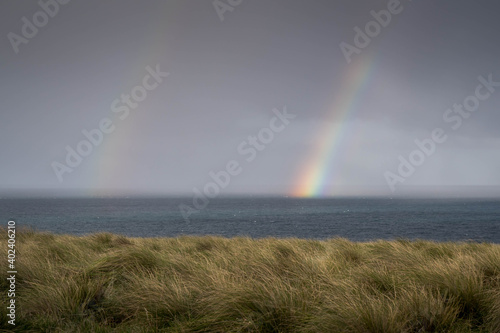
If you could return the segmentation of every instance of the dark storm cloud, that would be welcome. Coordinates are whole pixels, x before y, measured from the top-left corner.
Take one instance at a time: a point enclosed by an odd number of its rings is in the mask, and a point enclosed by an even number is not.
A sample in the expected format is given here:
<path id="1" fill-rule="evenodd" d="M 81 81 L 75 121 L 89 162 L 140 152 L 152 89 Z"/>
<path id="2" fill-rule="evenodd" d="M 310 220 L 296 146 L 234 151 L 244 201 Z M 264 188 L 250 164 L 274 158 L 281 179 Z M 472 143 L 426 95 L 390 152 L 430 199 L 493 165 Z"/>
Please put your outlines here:
<path id="1" fill-rule="evenodd" d="M 337 161 L 343 186 L 379 186 L 388 191 L 382 174 L 397 167 L 398 156 L 408 154 L 414 149 L 414 140 L 424 138 L 436 127 L 443 127 L 443 112 L 474 92 L 479 76 L 491 74 L 500 82 L 498 33 L 500 4 L 494 1 L 400 1 L 404 9 L 348 64 L 339 46 L 343 42 L 353 44 L 355 27 L 363 28 L 374 17 L 369 12 L 387 9 L 389 1 L 254 1 L 244 0 L 220 19 L 211 1 L 73 1 L 58 5 L 58 11 L 30 38 L 23 37 L 23 25 L 42 9 L 37 2 L 6 2 L 1 5 L 0 33 L 4 36 L 0 43 L 0 99 L 1 111 L 0 150 L 2 158 L 0 184 L 1 188 L 38 189 L 120 188 L 139 192 L 186 193 L 208 181 L 208 174 L 237 156 L 238 144 L 268 125 L 273 108 L 287 107 L 297 118 L 232 184 L 226 193 L 286 193 L 299 178 L 300 168 L 317 144 L 317 132 L 337 119 L 326 116 L 342 110 L 332 110 L 336 94 L 347 84 L 341 79 L 362 59 L 370 59 L 374 72 L 347 124 L 356 134 L 356 148 L 351 148 L 349 135 L 344 141 L 345 159 Z M 498 152 L 500 141 L 498 133 L 500 94 L 498 90 L 456 131 L 448 131 L 449 139 L 407 182 L 414 185 L 500 185 Z M 97 149 L 59 183 L 51 167 L 52 161 L 64 161 L 67 145 L 74 147 L 83 138 L 81 130 L 96 128 L 103 117 L 114 119 L 117 129 L 104 139 L 105 154 Z M 147 67 L 157 65 L 172 74 L 137 107 L 126 120 L 120 123 L 111 108 L 112 101 L 141 83 Z M 28 40 L 13 47 L 11 32 Z"/>

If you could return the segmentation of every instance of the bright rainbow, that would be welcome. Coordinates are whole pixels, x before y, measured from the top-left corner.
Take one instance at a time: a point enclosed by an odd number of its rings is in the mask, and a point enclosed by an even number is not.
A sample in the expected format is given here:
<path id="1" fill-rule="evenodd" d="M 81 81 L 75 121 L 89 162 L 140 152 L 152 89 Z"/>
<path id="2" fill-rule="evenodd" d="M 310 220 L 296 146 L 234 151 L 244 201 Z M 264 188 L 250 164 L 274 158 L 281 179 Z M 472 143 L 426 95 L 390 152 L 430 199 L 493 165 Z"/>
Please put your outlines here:
<path id="1" fill-rule="evenodd" d="M 342 79 L 343 87 L 337 94 L 333 105 L 329 108 L 326 117 L 327 126 L 322 130 L 315 141 L 317 145 L 304 165 L 300 168 L 298 178 L 299 180 L 291 192 L 291 196 L 302 197 L 310 197 L 328 195 L 332 194 L 327 189 L 331 185 L 336 175 L 333 165 L 337 156 L 347 129 L 346 120 L 354 113 L 373 72 L 373 60 L 369 57 L 363 57 L 350 64 Z"/>

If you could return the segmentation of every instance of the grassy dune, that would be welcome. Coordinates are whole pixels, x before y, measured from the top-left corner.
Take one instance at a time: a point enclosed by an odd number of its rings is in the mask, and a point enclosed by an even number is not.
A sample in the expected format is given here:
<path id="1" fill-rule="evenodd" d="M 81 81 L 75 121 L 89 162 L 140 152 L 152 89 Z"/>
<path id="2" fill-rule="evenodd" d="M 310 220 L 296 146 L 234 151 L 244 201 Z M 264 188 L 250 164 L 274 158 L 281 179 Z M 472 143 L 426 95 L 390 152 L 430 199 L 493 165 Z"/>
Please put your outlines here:
<path id="1" fill-rule="evenodd" d="M 104 233 L 81 237 L 24 231 L 17 234 L 17 330 L 40 332 L 389 332 L 500 332 L 500 245 L 471 243 L 437 243 L 425 241 L 384 241 L 356 243 L 341 239 L 322 241 L 294 239 L 265 239 L 204 237 L 154 238 L 130 238 Z M 2 304 L 0 328 L 8 329 L 6 310 Z M 2 278 L 2 303 L 6 305 L 8 284 Z M 7 253 L 6 237 L 2 237 L 1 248 Z"/>

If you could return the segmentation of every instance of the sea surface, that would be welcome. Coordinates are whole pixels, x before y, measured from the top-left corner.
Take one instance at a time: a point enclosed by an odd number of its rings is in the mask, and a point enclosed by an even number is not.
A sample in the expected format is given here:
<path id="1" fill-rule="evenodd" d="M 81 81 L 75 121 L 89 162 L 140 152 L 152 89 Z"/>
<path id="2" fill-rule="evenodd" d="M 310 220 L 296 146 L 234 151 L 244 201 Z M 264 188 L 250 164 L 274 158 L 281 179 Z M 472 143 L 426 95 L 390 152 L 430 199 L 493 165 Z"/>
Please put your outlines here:
<path id="1" fill-rule="evenodd" d="M 188 235 L 206 235 L 265 237 L 293 237 L 317 239 L 344 237 L 354 241 L 365 241 L 381 239 L 422 239 L 442 241 L 482 241 L 500 243 L 500 199 L 369 199 L 363 198 L 323 199 L 267 198 L 212 198 L 206 207 L 194 212 L 185 220 L 178 206 L 183 204 L 194 209 L 192 198 L 141 198 L 5 199 L 0 199 L 0 217 L 5 227 L 9 219 L 13 219 L 18 227 L 30 227 L 36 230 L 79 235 L 104 231 L 137 237 L 154 237 Z"/>

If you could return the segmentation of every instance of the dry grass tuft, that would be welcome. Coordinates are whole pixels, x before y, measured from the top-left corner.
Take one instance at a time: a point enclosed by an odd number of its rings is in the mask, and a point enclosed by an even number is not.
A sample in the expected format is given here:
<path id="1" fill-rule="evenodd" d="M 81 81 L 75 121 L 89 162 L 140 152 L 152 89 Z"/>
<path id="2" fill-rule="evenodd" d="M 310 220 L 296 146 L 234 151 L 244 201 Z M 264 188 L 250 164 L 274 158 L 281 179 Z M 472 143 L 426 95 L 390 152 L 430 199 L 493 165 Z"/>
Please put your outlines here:
<path id="1" fill-rule="evenodd" d="M 500 245 L 471 243 L 443 243 L 404 240 L 356 243 L 343 239 L 328 240 L 224 238 L 220 237 L 130 238 L 108 233 L 102 233 L 81 237 L 43 233 L 25 230 L 17 234 L 17 317 L 15 331 L 52 332 L 385 332 L 500 332 Z M 0 325 L 2 329 L 13 329 L 7 324 L 6 307 L 1 306 Z M 7 280 L 1 280 L 2 304 L 7 304 Z M 8 248 L 4 237 L 0 247 Z"/>

